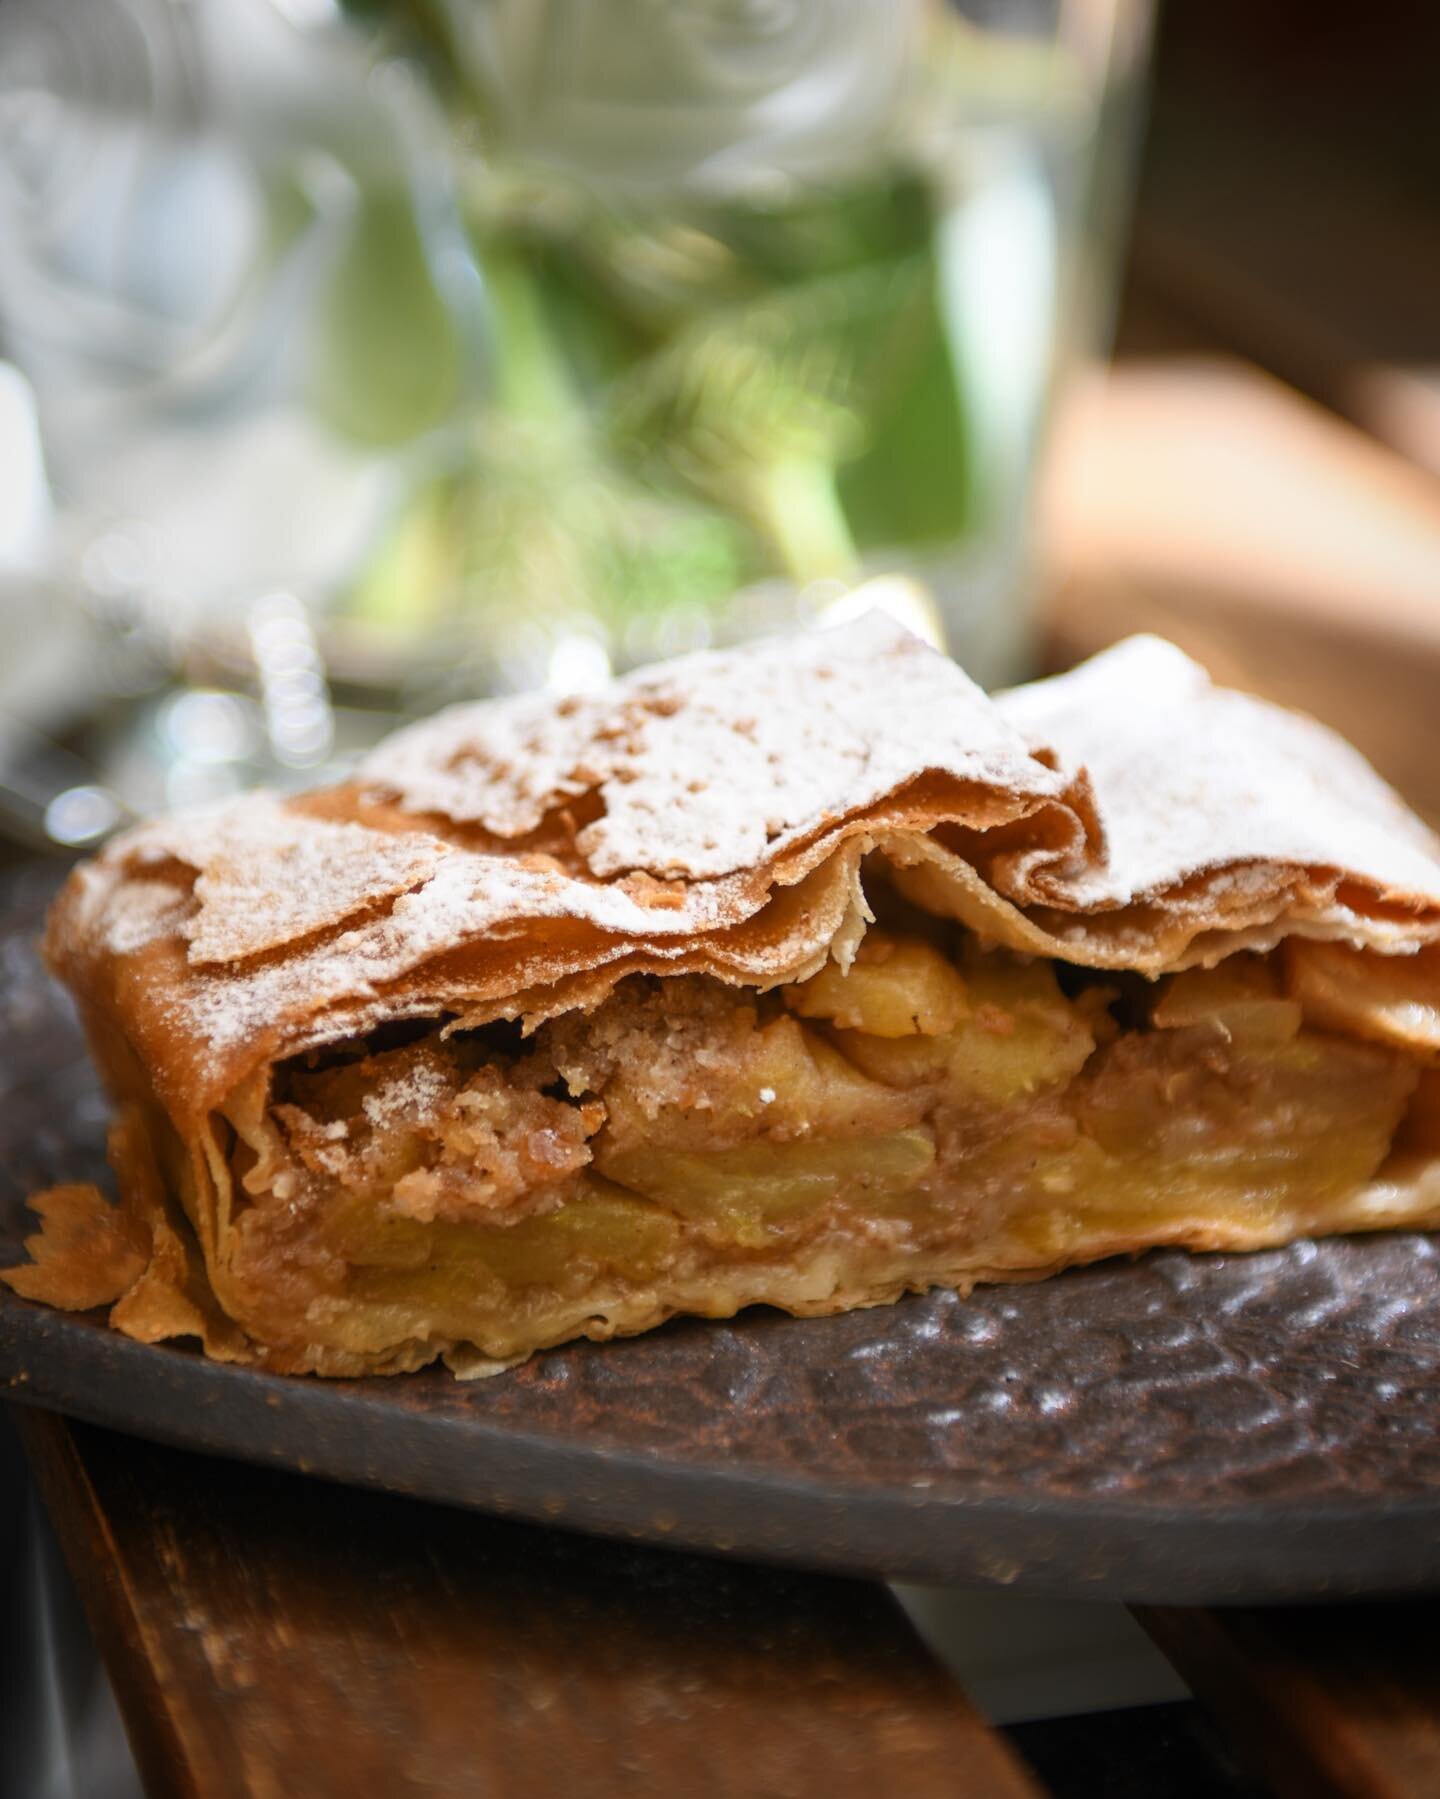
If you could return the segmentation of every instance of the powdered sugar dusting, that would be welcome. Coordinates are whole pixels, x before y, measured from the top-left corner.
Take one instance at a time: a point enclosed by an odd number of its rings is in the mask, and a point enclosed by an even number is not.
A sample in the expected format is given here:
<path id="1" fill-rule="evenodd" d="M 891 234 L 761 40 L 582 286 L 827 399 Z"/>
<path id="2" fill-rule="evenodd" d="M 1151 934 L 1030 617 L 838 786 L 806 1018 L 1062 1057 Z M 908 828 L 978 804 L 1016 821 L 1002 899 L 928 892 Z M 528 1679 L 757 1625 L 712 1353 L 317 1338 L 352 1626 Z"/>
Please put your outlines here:
<path id="1" fill-rule="evenodd" d="M 425 1061 L 416 1061 L 406 1067 L 403 1074 L 391 1074 L 361 1100 L 367 1121 L 376 1129 L 387 1129 L 401 1120 L 416 1120 L 432 1116 L 437 1108 L 451 1093 L 452 1085 L 441 1068 Z"/>
<path id="2" fill-rule="evenodd" d="M 1440 844 L 1350 745 L 1316 721 L 1211 683 L 1204 670 L 1163 639 L 1139 636 L 1103 653 L 1072 672 L 997 696 L 997 708 L 1033 742 L 1054 746 L 1068 766 L 1088 769 L 1108 838 L 1105 860 L 1064 881 L 1058 902 L 1078 910 L 1163 892 L 1208 869 L 1210 894 L 1273 885 L 1277 868 L 1337 868 L 1367 879 L 1386 893 L 1440 895 Z"/>
<path id="3" fill-rule="evenodd" d="M 196 963 L 233 962 L 293 942 L 426 882 L 450 852 L 441 841 L 418 833 L 392 836 L 352 824 L 338 824 L 306 818 L 276 808 L 265 815 L 247 814 L 243 825 L 206 864 L 194 887 L 201 908 L 190 934 L 190 959 Z"/>
<path id="4" fill-rule="evenodd" d="M 1440 859 L 1433 839 L 1348 746 L 1315 724 L 1214 686 L 1182 653 L 1151 639 L 1124 645 L 1070 675 L 989 700 L 952 665 L 882 620 L 843 630 L 689 659 L 629 678 L 586 700 L 536 696 L 459 709 L 400 734 L 371 756 L 359 787 L 337 789 L 310 808 L 263 795 L 148 825 L 119 838 L 70 882 L 51 933 L 60 966 L 130 955 L 163 937 L 186 946 L 186 963 L 126 990 L 125 1007 L 146 1007 L 151 1036 L 232 1080 L 243 1055 L 328 1040 L 416 1010 L 534 1010 L 533 988 L 585 978 L 593 999 L 612 969 L 690 967 L 761 984 L 813 969 L 839 940 L 853 950 L 859 858 L 878 837 L 897 860 L 927 860 L 984 913 L 978 928 L 1030 952 L 1156 971 L 1203 937 L 1202 954 L 1278 941 L 1289 927 L 1402 950 L 1440 935 Z M 579 863 L 492 842 L 533 832 L 565 801 L 577 803 Z M 951 822 L 977 831 L 1020 820 L 970 866 L 935 833 Z M 1346 877 L 1398 902 L 1391 916 L 1365 915 L 1336 884 Z M 1087 768 L 1104 834 L 1091 831 L 1081 770 Z"/>
<path id="5" fill-rule="evenodd" d="M 155 940 L 182 932 L 193 910 L 191 892 L 168 881 L 136 878 L 114 891 L 104 913 L 103 942 L 109 953 L 118 956 L 131 955 Z"/>
<path id="6" fill-rule="evenodd" d="M 189 1018 L 208 1043 L 217 1050 L 243 1041 L 267 1022 L 303 1006 L 313 1013 L 342 1003 L 362 1006 L 399 977 L 463 943 L 511 935 L 519 939 L 549 919 L 589 924 L 603 935 L 591 955 L 597 967 L 638 939 L 682 944 L 701 930 L 732 921 L 738 915 L 733 896 L 721 883 L 692 891 L 683 910 L 657 912 L 636 902 L 622 887 L 586 883 L 527 868 L 504 856 L 453 851 L 424 885 L 399 897 L 388 913 L 277 960 L 243 972 L 199 970 L 183 1001 Z"/>
<path id="7" fill-rule="evenodd" d="M 511 838 L 535 830 L 549 810 L 594 790 L 604 802 L 604 815 L 579 833 L 577 847 L 597 876 L 642 869 L 654 875 L 709 879 L 755 865 L 831 816 L 865 807 L 930 767 L 1023 795 L 1059 795 L 1065 782 L 1030 755 L 1025 744 L 962 670 L 877 613 L 846 629 L 731 651 L 700 654 L 633 675 L 590 697 L 528 696 L 457 708 L 396 735 L 376 750 L 362 767 L 362 781 L 414 812 L 438 813 Z"/>
<path id="8" fill-rule="evenodd" d="M 232 963 L 294 942 L 426 881 L 450 852 L 440 840 L 419 832 L 393 835 L 348 823 L 334 823 L 294 813 L 275 797 L 261 792 L 224 805 L 166 817 L 130 833 L 115 846 L 140 873 L 128 885 L 122 915 L 111 923 L 116 942 L 161 922 L 161 886 L 143 872 L 165 862 L 181 862 L 198 870 L 193 890 L 198 907 L 184 925 L 192 964 Z"/>

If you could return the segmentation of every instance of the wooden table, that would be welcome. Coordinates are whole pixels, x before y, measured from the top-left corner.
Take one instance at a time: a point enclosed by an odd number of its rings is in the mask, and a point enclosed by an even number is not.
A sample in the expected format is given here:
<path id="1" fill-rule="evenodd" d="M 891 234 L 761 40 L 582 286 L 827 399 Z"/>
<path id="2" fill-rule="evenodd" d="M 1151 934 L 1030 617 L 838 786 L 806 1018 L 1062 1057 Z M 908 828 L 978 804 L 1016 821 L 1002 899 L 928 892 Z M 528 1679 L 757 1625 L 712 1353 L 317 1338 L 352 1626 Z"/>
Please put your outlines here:
<path id="1" fill-rule="evenodd" d="M 1217 1758 L 1207 1774 L 1203 1739 L 1121 1786 L 1112 1782 L 1134 1760 L 1140 1713 L 1124 1714 L 1096 1759 L 1104 1721 L 1076 1720 L 1042 1781 L 931 1658 L 890 1593 L 875 1585 L 597 1541 L 182 1453 L 33 1411 L 16 1412 L 37 1481 L 109 1669 L 147 1794 L 165 1799 L 634 1799 L 654 1792 L 708 1799 L 845 1799 L 889 1791 L 908 1799 L 1016 1799 L 1230 1793 L 1413 1799 L 1440 1792 L 1440 1639 L 1432 1606 L 1138 1614 L 1265 1784 L 1231 1784 Z"/>
<path id="2" fill-rule="evenodd" d="M 893 1598 L 881 1587 L 580 1538 L 180 1453 L 34 1412 L 21 1425 L 39 1485 L 108 1664 L 148 1792 L 158 1799 L 286 1799 L 305 1794 L 560 1799 L 560 1795 L 870 1795 L 880 1781 L 918 1799 L 963 1793 L 1017 1799 L 1042 1791 L 925 1652 Z"/>
<path id="3" fill-rule="evenodd" d="M 1211 1714 L 1256 1784 L 1229 1774 L 1203 1734 L 1142 1761 L 1143 1717 L 993 1731 L 934 1659 L 885 1588 L 538 1530 L 186 1454 L 29 1412 L 19 1418 L 40 1489 L 109 1668 L 147 1791 L 158 1799 L 419 1796 L 578 1799 L 665 1794 L 985 1799 L 1290 1795 L 1409 1799 L 1440 1793 L 1440 1622 L 1432 1605 L 1257 1611 L 1143 1611 L 1138 1617 Z M 1158 358 L 1122 366 L 1073 429 L 1085 453 L 1060 467 L 1050 500 L 1057 600 L 1050 627 L 1058 660 L 1131 628 L 1158 626 L 1197 650 L 1230 679 L 1336 716 L 1421 806 L 1440 816 L 1429 724 L 1440 712 L 1440 620 L 1418 601 L 1428 567 L 1440 596 L 1440 494 L 1415 483 L 1390 453 L 1232 355 L 1205 375 Z M 1217 456 L 1227 419 L 1250 447 L 1246 479 L 1191 480 L 1194 456 Z M 1407 545 L 1360 588 L 1337 546 L 1369 538 Z M 1153 346 L 1172 328 L 1161 301 L 1131 305 Z M 1300 540 L 1284 521 L 1317 507 L 1325 529 Z"/>
<path id="4" fill-rule="evenodd" d="M 648 1794 L 1007 1799 L 1038 1795 L 1259 1793 L 1409 1799 L 1440 1793 L 1440 1620 L 1433 1605 L 1138 1613 L 1258 1783 L 1227 1776 L 1199 1738 L 1146 1771 L 1137 1764 L 1143 1726 L 1131 1715 L 1101 1768 L 1102 1720 L 1005 1735 L 989 1728 L 881 1587 L 573 1537 L 210 1460 L 30 1413 L 19 1418 L 36 1478 L 109 1667 L 143 1779 L 154 1797 L 606 1799 Z M 1196 182 L 1183 104 L 1166 110 L 1166 76 L 1117 373 L 1065 422 L 1048 497 L 1052 658 L 1062 663 L 1134 628 L 1165 631 L 1231 681 L 1322 713 L 1352 736 L 1419 807 L 1440 820 L 1440 482 L 1440 411 L 1410 322 L 1287 212 L 1286 196 L 1317 176 L 1302 137 L 1263 140 L 1267 101 L 1219 146 L 1243 172 L 1247 209 L 1211 206 L 1217 182 Z M 1437 267 L 1431 213 L 1381 182 L 1372 156 L 1344 163 L 1371 265 L 1392 252 Z M 1177 77 L 1192 123 L 1208 112 L 1202 60 Z M 1271 10 L 1225 4 L 1226 33 L 1262 30 Z M 1318 11 L 1347 32 L 1354 9 L 1326 4 Z"/>
<path id="5" fill-rule="evenodd" d="M 1138 1614 L 1260 1784 L 1210 1785 L 1195 1761 L 1172 1754 L 1151 1786 L 1094 1785 L 1083 1719 L 1041 1776 L 1025 1764 L 1026 1734 L 993 1731 L 930 1654 L 884 1588 L 573 1537 L 196 1457 L 31 1412 L 20 1420 L 37 1481 L 109 1668 L 147 1791 L 158 1799 L 290 1799 L 290 1795 L 550 1799 L 668 1794 L 988 1799 L 1117 1793 L 1219 1792 L 1413 1799 L 1440 1792 L 1440 1622 L 1433 1606 Z M 1440 712 L 1440 626 L 1415 599 L 1425 545 L 1440 546 L 1440 501 L 1411 486 L 1384 451 L 1233 358 L 1207 382 L 1121 368 L 1090 428 L 1091 464 L 1144 481 L 1144 506 L 1090 507 L 1057 490 L 1057 656 L 1080 652 L 1128 627 L 1159 625 L 1238 681 L 1335 716 L 1427 810 L 1440 817 L 1430 723 Z M 1316 570 L 1321 603 L 1304 607 L 1306 546 L 1268 536 L 1287 482 L 1315 482 L 1362 519 L 1406 517 L 1416 554 L 1369 587 L 1364 621 L 1343 605 L 1344 569 Z M 1280 442 L 1269 505 L 1251 506 L 1243 486 L 1210 486 L 1198 524 L 1183 471 L 1218 404 Z M 1229 508 L 1254 541 L 1208 589 L 1191 547 Z"/>

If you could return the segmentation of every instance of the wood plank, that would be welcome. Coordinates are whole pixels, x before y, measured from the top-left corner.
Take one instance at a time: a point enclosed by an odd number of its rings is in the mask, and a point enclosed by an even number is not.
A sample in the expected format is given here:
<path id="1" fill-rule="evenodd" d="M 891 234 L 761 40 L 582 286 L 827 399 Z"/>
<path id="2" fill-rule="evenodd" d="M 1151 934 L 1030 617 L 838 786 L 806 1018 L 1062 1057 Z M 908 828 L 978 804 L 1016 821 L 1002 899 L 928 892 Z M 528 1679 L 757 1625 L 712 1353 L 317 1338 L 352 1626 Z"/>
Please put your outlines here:
<path id="1" fill-rule="evenodd" d="M 1061 666 L 1135 630 L 1168 636 L 1208 665 L 1217 678 L 1317 714 L 1350 738 L 1419 809 L 1440 820 L 1440 769 L 1429 741 L 1440 685 L 1440 490 L 1429 477 L 1240 359 L 1162 351 L 1168 315 L 1141 289 L 1142 340 L 1156 348 L 1077 394 L 1057 433 L 1045 505 L 1052 665 Z"/>
<path id="2" fill-rule="evenodd" d="M 1440 1792 L 1440 1614 L 1432 1603 L 1208 1611 L 1138 1607 L 1135 1614 L 1227 1733 L 1236 1751 L 1269 1782 L 1279 1799 L 1415 1799 Z"/>
<path id="3" fill-rule="evenodd" d="M 1429 74 L 1440 51 L 1440 11 L 1418 0 L 1388 9 L 1383 30 L 1368 31 L 1345 0 L 1301 0 L 1258 8 L 1247 0 L 1220 0 L 1206 7 L 1169 9 L 1161 20 L 1151 125 L 1136 216 L 1133 258 L 1146 281 L 1207 328 L 1212 342 L 1228 345 L 1341 413 L 1433 475 L 1440 472 L 1440 314 L 1434 302 L 1440 267 L 1434 200 L 1440 168 Z"/>
<path id="4" fill-rule="evenodd" d="M 1440 334 L 1405 333 L 1382 314 L 1376 299 L 1388 292 L 1432 296 L 1440 273 L 1440 239 L 1426 210 L 1375 188 L 1312 170 L 1297 174 L 1291 192 L 1325 197 L 1347 221 L 1347 231 L 1327 233 L 1277 196 L 1250 216 L 1222 211 L 1213 218 L 1186 205 L 1181 195 L 1137 224 L 1133 256 L 1141 277 L 1210 328 L 1215 338 L 1283 378 L 1432 474 L 1440 476 L 1440 378 L 1434 365 Z M 1248 145 L 1247 169 L 1274 163 L 1269 143 Z M 1328 241 L 1335 261 L 1317 269 L 1305 251 Z M 1349 228 L 1362 219 L 1368 230 Z"/>
<path id="5" fill-rule="evenodd" d="M 919 1799 L 1032 1799 L 1040 1790 L 935 1663 L 884 1588 L 582 1538 L 212 1460 L 27 1411 L 20 1420 L 37 1478 L 114 1682 L 148 1792 L 160 1799 L 293 1799 L 294 1794 L 594 1799 L 662 1792 L 701 1796 L 866 1795 L 888 1787 Z"/>

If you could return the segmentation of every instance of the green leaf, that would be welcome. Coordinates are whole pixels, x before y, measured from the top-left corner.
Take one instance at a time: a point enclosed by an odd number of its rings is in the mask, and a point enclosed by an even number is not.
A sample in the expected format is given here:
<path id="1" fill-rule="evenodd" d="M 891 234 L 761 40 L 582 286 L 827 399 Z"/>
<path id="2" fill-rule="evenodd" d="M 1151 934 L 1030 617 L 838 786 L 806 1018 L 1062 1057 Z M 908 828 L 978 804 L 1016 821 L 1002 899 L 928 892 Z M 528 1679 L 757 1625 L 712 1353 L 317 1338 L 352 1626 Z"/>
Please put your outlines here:
<path id="1" fill-rule="evenodd" d="M 838 477 L 839 497 L 858 543 L 863 549 L 950 542 L 964 534 L 973 514 L 972 472 L 975 452 L 967 437 L 967 413 L 941 315 L 932 294 L 915 334 L 915 356 L 909 376 L 872 414 L 870 436 L 863 452 L 844 466 Z"/>
<path id="2" fill-rule="evenodd" d="M 407 194 L 399 191 L 361 191 L 352 230 L 317 318 L 312 350 L 309 397 L 318 414 L 338 432 L 366 445 L 387 446 L 408 442 L 437 425 L 451 412 L 459 396 L 461 350 L 456 326 L 432 283 Z"/>

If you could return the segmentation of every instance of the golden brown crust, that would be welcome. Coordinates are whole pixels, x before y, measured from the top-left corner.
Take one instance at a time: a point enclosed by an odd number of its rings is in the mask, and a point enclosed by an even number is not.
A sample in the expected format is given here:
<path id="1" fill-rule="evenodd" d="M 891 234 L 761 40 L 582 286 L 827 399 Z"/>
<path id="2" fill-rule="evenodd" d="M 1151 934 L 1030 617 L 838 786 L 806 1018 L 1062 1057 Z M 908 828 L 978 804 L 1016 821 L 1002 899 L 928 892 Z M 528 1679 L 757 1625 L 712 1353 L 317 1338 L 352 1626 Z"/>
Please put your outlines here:
<path id="1" fill-rule="evenodd" d="M 132 1236 L 126 1216 L 91 1183 L 56 1186 L 30 1201 L 42 1228 L 24 1241 L 32 1261 L 0 1272 L 0 1277 L 19 1295 L 65 1310 L 82 1311 L 113 1304 L 138 1280 L 148 1261 L 149 1240 Z"/>
<path id="2" fill-rule="evenodd" d="M 52 966 L 134 1048 L 178 1130 L 190 1131 L 257 1066 L 387 1018 L 459 1010 L 470 1022 L 501 1015 L 542 1016 L 595 1001 L 628 972 L 698 972 L 759 987 L 795 978 L 857 942 L 864 920 L 858 861 L 874 849 L 902 868 L 915 896 L 1003 945 L 1084 963 L 1155 973 L 1298 934 L 1401 952 L 1440 938 L 1440 863 L 1429 835 L 1350 749 L 1310 722 L 1212 687 L 1176 650 L 1139 640 L 1067 677 L 989 701 L 953 666 L 881 620 L 846 631 L 690 659 L 633 677 L 584 702 L 533 696 L 458 709 L 390 740 L 351 784 L 291 801 L 260 796 L 138 828 L 74 873 L 55 908 L 47 944 Z M 1099 781 L 1067 753 L 1078 746 L 1101 764 Z M 1104 749 L 1112 723 L 1125 748 L 1119 761 Z"/>
<path id="3" fill-rule="evenodd" d="M 283 1059 L 397 1019 L 449 1015 L 467 1029 L 503 1017 L 536 1022 L 598 1003 L 629 974 L 696 974 L 763 989 L 850 959 L 870 916 L 859 876 L 864 857 L 883 857 L 901 894 L 1004 947 L 1094 967 L 1160 973 L 1297 938 L 1401 957 L 1440 940 L 1440 854 L 1433 838 L 1347 746 L 1313 723 L 1214 687 L 1170 646 L 1137 639 L 1067 677 L 988 700 L 955 666 L 875 617 L 847 630 L 686 659 L 580 700 L 533 696 L 458 709 L 389 740 L 348 784 L 289 800 L 263 795 L 137 828 L 73 873 L 52 913 L 46 954 L 78 996 L 101 1071 L 125 1110 L 115 1145 L 127 1210 L 113 1219 L 76 1188 L 52 1196 L 36 1269 L 10 1272 L 11 1284 L 62 1305 L 120 1298 L 115 1321 L 137 1336 L 200 1334 L 211 1353 L 336 1374 L 420 1365 L 438 1345 L 400 1344 L 379 1361 L 313 1345 L 261 1353 L 232 1321 L 243 1302 L 226 1262 L 234 1194 L 216 1117 Z M 788 1296 L 749 1292 L 809 1313 L 880 1302 L 905 1286 L 903 1276 L 877 1269 L 861 1287 L 812 1271 Z M 573 1324 L 593 1336 L 647 1328 L 669 1312 L 637 1298 L 631 1311 Z M 1033 1278 L 1037 1269 L 985 1270 L 982 1277 Z"/>

